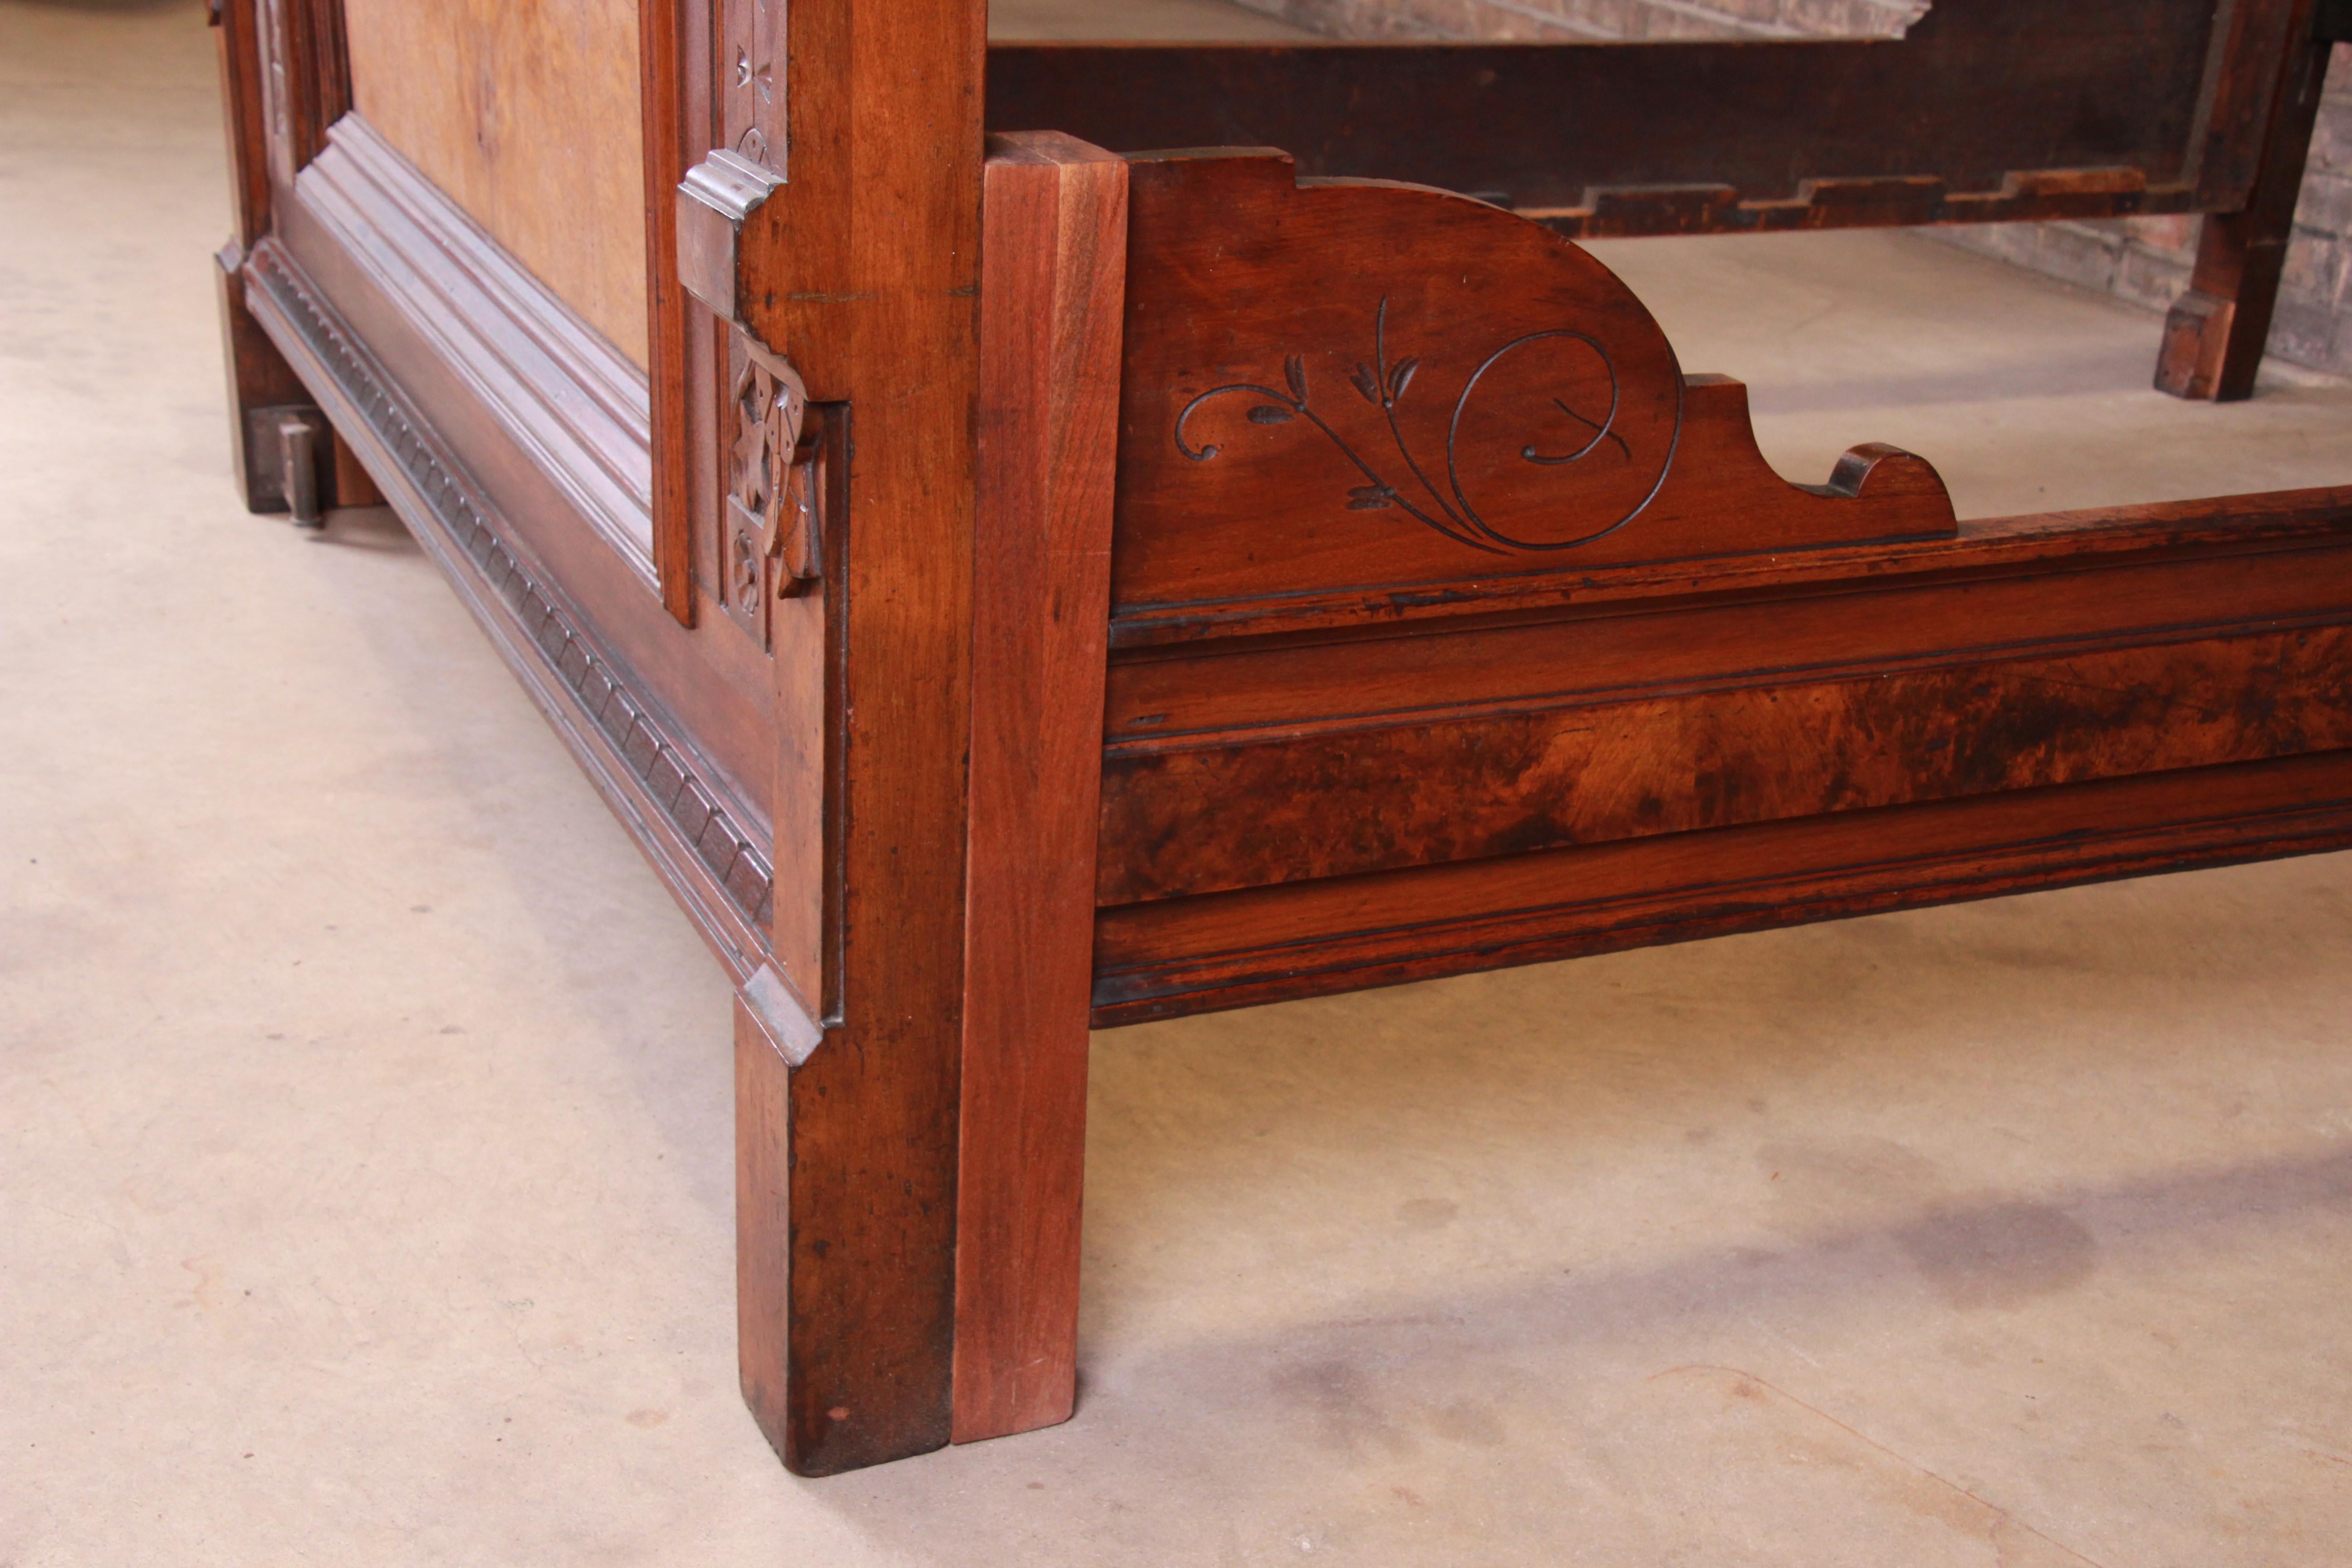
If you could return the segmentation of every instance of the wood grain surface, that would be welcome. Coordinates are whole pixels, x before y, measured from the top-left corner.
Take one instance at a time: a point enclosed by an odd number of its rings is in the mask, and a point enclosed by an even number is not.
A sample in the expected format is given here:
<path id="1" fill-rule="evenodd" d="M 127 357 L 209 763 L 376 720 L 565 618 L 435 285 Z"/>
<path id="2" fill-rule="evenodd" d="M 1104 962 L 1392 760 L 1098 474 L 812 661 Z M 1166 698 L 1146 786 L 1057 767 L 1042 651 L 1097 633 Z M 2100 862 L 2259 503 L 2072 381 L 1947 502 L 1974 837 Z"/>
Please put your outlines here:
<path id="1" fill-rule="evenodd" d="M 982 141 L 979 93 L 984 19 L 962 0 L 907 0 L 887 6 L 799 0 L 788 8 L 785 100 L 793 106 L 793 179 L 759 209 L 745 245 L 747 325 L 770 349 L 789 353 L 814 402 L 846 404 L 853 437 L 841 569 L 840 994 L 822 1044 L 791 1076 L 790 1262 L 782 1289 L 748 1304 L 784 1342 L 784 1384 L 752 1394 L 753 1414 L 791 1469 L 824 1475 L 937 1447 L 950 1439 L 954 1329 L 957 1161 L 965 960 L 966 763 L 970 727 Z M 800 679 L 778 666 L 774 701 Z"/>
<path id="2" fill-rule="evenodd" d="M 332 128 L 329 146 L 300 176 L 297 189 L 299 204 L 376 272 L 444 360 L 460 371 L 499 420 L 563 490 L 586 530 L 607 543 L 649 589 L 657 584 L 653 550 L 651 428 L 645 374 L 524 263 L 470 223 L 448 195 L 387 142 L 364 115 L 353 114 Z"/>
<path id="3" fill-rule="evenodd" d="M 2352 844 L 2352 754 L 2336 752 L 2273 763 L 2204 769 L 1696 833 L 1105 910 L 1098 918 L 1095 1025 L 1099 1027 L 1681 941 L 2141 875 L 2341 848 Z"/>
<path id="4" fill-rule="evenodd" d="M 1786 679 L 1739 688 L 1463 720 L 1329 731 L 1297 740 L 1180 750 L 1112 761 L 1106 770 L 1097 896 L 1104 904 L 1328 877 L 2352 747 L 2352 628 L 2332 626 L 1822 681 Z"/>
<path id="5" fill-rule="evenodd" d="M 633 0 L 343 0 L 354 108 L 498 241 L 641 368 L 650 363 L 639 9 Z"/>
<path id="6" fill-rule="evenodd" d="M 993 138 L 985 172 L 979 516 L 975 543 L 971 813 L 958 1228 L 954 1436 L 959 1442 L 1005 1435 L 1066 1420 L 1074 1406 L 1094 891 L 1126 232 L 1127 164 L 1115 155 L 1052 132 Z"/>
<path id="7" fill-rule="evenodd" d="M 1581 248 L 1493 206 L 1432 190 L 1364 181 L 1297 182 L 1288 159 L 1265 151 L 1216 150 L 1134 161 L 1113 593 L 1116 615 L 1341 591 L 1421 592 L 1629 562 L 1687 559 L 1952 534 L 1953 509 L 1929 466 L 1890 448 L 1860 449 L 1816 490 L 1783 482 L 1758 455 L 1739 384 L 1717 377 L 1687 379 L 1656 321 L 1623 284 Z"/>

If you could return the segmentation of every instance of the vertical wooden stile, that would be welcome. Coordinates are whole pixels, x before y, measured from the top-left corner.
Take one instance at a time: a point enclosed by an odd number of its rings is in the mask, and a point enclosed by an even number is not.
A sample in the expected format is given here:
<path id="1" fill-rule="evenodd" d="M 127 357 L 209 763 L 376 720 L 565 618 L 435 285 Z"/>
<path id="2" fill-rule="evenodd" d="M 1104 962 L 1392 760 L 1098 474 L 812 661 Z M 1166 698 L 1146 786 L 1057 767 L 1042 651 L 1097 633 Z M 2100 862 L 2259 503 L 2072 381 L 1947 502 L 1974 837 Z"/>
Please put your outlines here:
<path id="1" fill-rule="evenodd" d="M 789 104 L 790 171 L 746 234 L 737 283 L 746 330 L 771 353 L 789 355 L 814 402 L 846 405 L 854 459 L 828 535 L 841 687 L 836 857 L 838 998 L 803 998 L 823 1016 L 821 1038 L 787 1071 L 770 1062 L 739 1077 L 739 1167 L 771 1183 L 738 1227 L 747 1255 L 782 1261 L 743 1275 L 744 1394 L 787 1467 L 803 1475 L 831 1474 L 936 1448 L 950 1439 L 954 1316 L 957 1148 L 964 969 L 964 870 L 974 507 L 984 7 L 974 0 L 793 0 L 781 60 L 786 81 L 767 101 Z M 779 748 L 779 792 L 820 787 L 803 759 Z M 805 674 L 778 662 L 777 700 L 793 701 Z"/>
<path id="2" fill-rule="evenodd" d="M 1073 1409 L 1087 1037 L 1127 216 L 1125 160 L 1056 132 L 992 137 L 984 177 L 979 504 L 974 574 L 971 771 L 959 1206 L 954 1438 L 969 1442 L 1066 1420 Z"/>

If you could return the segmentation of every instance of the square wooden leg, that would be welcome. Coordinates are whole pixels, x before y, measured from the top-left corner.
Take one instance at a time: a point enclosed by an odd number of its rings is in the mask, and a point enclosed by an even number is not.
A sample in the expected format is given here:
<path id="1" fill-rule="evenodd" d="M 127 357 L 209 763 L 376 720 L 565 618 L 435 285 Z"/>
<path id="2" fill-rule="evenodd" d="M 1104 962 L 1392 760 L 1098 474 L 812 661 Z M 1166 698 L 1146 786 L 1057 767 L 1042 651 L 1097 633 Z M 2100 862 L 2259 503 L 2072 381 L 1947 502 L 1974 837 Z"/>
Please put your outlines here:
<path id="1" fill-rule="evenodd" d="M 1115 155 L 1056 132 L 992 138 L 984 174 L 980 467 L 975 551 L 953 1437 L 971 1442 L 1066 1420 L 1074 1409 L 1081 1202 L 1103 705 L 1108 656 L 1109 561 L 1126 224 L 1127 163 Z"/>
<path id="2" fill-rule="evenodd" d="M 2182 398 L 2231 402 L 2250 397 L 2264 354 L 2286 261 L 2301 186 L 2332 47 L 2310 37 L 2289 50 L 2260 171 L 2247 207 L 2243 211 L 2210 215 L 2204 220 L 2192 286 L 2173 307 L 2166 323 L 2156 378 L 2157 388 Z M 2298 9 L 2307 32 L 2310 18 Z"/>

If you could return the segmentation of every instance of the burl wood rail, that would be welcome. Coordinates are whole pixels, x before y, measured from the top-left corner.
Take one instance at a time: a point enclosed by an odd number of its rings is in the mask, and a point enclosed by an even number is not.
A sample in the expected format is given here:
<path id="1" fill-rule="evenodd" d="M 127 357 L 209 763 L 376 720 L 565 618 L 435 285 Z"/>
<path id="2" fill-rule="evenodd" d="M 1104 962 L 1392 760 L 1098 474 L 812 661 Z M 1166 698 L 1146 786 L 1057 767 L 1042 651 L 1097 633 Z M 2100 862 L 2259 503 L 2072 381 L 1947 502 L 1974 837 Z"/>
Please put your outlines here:
<path id="1" fill-rule="evenodd" d="M 1906 41 L 1543 47 L 989 47 L 976 0 L 216 0 L 240 223 L 220 259 L 242 477 L 257 510 L 388 499 L 433 555 L 736 978 L 741 1381 L 760 1424 L 793 1469 L 820 1475 L 1058 1421 L 1071 1413 L 1087 1029 L 1666 941 L 2352 845 L 2352 487 L 1961 522 L 1927 460 L 1863 445 L 1816 486 L 1789 484 L 1759 458 L 1738 383 L 1685 372 L 1648 311 L 1574 237 L 2191 212 L 2208 214 L 2196 285 L 2165 329 L 2158 384 L 2185 396 L 2244 396 L 2259 361 L 2337 7 L 2287 0 L 1941 0 Z"/>

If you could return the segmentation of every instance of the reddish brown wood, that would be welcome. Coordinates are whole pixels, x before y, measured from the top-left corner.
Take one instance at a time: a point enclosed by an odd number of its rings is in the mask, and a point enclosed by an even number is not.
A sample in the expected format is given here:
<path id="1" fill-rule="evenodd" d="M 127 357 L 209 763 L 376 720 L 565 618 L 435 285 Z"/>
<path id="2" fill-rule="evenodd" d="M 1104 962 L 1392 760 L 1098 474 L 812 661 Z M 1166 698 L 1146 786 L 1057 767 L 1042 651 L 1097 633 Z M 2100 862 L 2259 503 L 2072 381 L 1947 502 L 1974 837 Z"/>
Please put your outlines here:
<path id="1" fill-rule="evenodd" d="M 678 0 L 641 0 L 640 50 L 647 273 L 648 353 L 653 557 L 665 605 L 682 626 L 693 626 L 697 612 L 690 476 L 693 450 L 688 420 L 688 302 L 678 279 L 675 204 L 670 194 L 688 166 L 687 151 L 701 139 L 688 137 L 685 121 L 685 23 Z"/>
<path id="2" fill-rule="evenodd" d="M 331 437 L 332 490 L 333 505 L 355 508 L 381 506 L 384 500 L 383 494 L 348 442 L 338 433 Z"/>
<path id="3" fill-rule="evenodd" d="M 790 354 L 814 401 L 847 403 L 852 434 L 842 566 L 843 750 L 839 1012 L 793 1080 L 790 1259 L 783 1293 L 745 1304 L 784 1335 L 786 1379 L 754 1394 L 752 1411 L 790 1468 L 830 1474 L 937 1447 L 950 1438 L 954 1316 L 957 1139 L 964 958 L 963 907 L 978 326 L 982 15 L 961 0 L 908 0 L 885 7 L 799 0 L 786 13 L 793 178 L 764 205 L 744 247 L 746 327 L 772 350 Z M 776 692 L 796 679 L 778 662 Z"/>
<path id="4" fill-rule="evenodd" d="M 1684 375 L 1645 310 L 1582 254 L 1495 210 L 1409 187 L 1333 181 L 1297 187 L 1279 155 L 1227 150 L 1137 160 L 1114 585 L 1116 662 L 1107 700 L 1096 1020 L 1108 1023 L 1583 950 L 1611 938 L 1574 897 L 1552 912 L 1516 916 L 1533 864 L 1645 842 L 1829 845 L 1847 861 L 1783 863 L 1779 886 L 1806 918 L 1964 894 L 1943 869 L 1843 891 L 1856 865 L 1906 860 L 1905 826 L 1937 802 L 2014 825 L 2017 800 L 2070 800 L 2126 780 L 2210 774 L 2219 802 L 2352 744 L 2352 709 L 2338 674 L 2352 648 L 2352 509 L 2340 490 L 1958 525 L 1931 468 L 1904 455 L 1863 447 L 1820 492 L 1783 485 L 1756 456 L 1737 384 Z M 1996 837 L 2007 889 L 2264 852 L 2254 828 L 2171 818 L 2180 796 L 2131 795 L 2162 808 L 2117 817 L 2049 862 Z M 1482 374 L 1538 340 L 1576 345 L 1516 389 L 1519 410 L 1552 405 L 1616 448 L 1614 470 L 1529 475 L 1565 445 L 1556 432 L 1466 452 Z M 1655 892 L 1643 941 L 1753 922 Z M 1514 933 L 1454 946 L 1435 888 L 1460 894 L 1453 921 Z M 1378 324 L 1354 358 L 1326 349 L 1353 312 Z M 1362 897 L 1405 889 L 1373 925 L 1352 924 Z M 2333 820 L 2280 829 L 2282 846 L 2309 847 Z M 1232 944 L 1209 922 L 1230 916 L 1255 931 Z M 1434 379 L 1441 395 L 1416 414 L 1410 394 Z"/>
<path id="5" fill-rule="evenodd" d="M 1462 197 L 1367 183 L 1300 187 L 1278 154 L 1161 155 L 1137 164 L 1120 321 L 1120 163 L 1059 135 L 1000 147 L 982 246 L 982 17 L 961 0 L 647 6 L 648 114 L 676 142 L 625 175 L 655 191 L 716 144 L 792 174 L 731 236 L 730 339 L 663 279 L 651 286 L 662 412 L 622 409 L 591 353 L 434 194 L 340 110 L 334 0 L 260 0 L 262 112 L 231 110 L 281 162 L 277 186 L 241 182 L 254 243 L 231 290 L 434 555 L 706 933 L 736 984 L 741 1361 L 747 1402 L 791 1468 L 821 1475 L 1058 1418 L 1070 1408 L 1087 1010 L 1107 1024 L 1684 937 L 2352 843 L 2352 490 L 2312 491 L 1961 526 L 1921 459 L 1862 447 L 1820 488 L 1785 485 L 1758 457 L 1737 383 L 1685 374 L 1644 309 L 1558 234 Z M 2025 0 L 1945 0 L 1914 48 L 1094 53 L 1080 99 L 1137 125 L 1259 113 L 1266 83 L 1306 85 L 1279 112 L 1318 130 L 1311 166 L 1376 152 L 1550 200 L 1554 227 L 1723 226 L 2229 206 L 2251 191 L 2292 0 L 2240 0 L 2216 45 L 2211 0 L 2085 0 L 2056 23 Z M 826 476 L 824 516 L 744 618 L 685 613 L 729 586 L 718 544 L 740 421 L 723 405 L 745 363 L 805 385 Z M 1732 142 L 1731 195 L 1656 188 L 1725 122 L 1777 129 Z M 1239 89 L 1223 102 L 1137 97 L 1135 85 L 1209 69 Z M 1562 128 L 1622 114 L 1589 164 L 1563 158 Z M 633 489 L 629 464 L 649 446 L 688 457 Z M 683 496 L 694 532 L 651 524 Z"/>
<path id="6" fill-rule="evenodd" d="M 2243 207 L 2206 217 L 2189 290 L 2175 304 L 2167 321 L 2156 377 L 2157 388 L 2183 398 L 2235 401 L 2251 397 L 2268 340 L 2332 47 L 2317 37 L 2313 23 L 2314 0 L 2297 0 L 2292 44 L 2278 59 L 2278 82 L 2253 189 Z"/>
<path id="7" fill-rule="evenodd" d="M 1104 910 L 1097 921 L 1097 1027 L 1743 931 L 2141 875 L 2336 849 L 2352 845 L 2352 756 L 2337 752 L 2273 763 L 2146 774 L 2121 780 L 1701 832 Z"/>
<path id="8" fill-rule="evenodd" d="M 1124 653 L 1111 669 L 1105 724 L 1111 761 L 1209 742 L 1238 743 L 1393 724 L 1433 723 L 1567 703 L 1605 703 L 1640 693 L 1906 671 L 1979 659 L 2094 651 L 2236 626 L 2283 625 L 2334 615 L 2352 594 L 2352 567 L 2340 528 L 2305 535 L 2290 565 L 2268 552 L 2207 548 L 2193 556 L 2088 558 L 2053 547 L 2074 536 L 2042 534 L 2038 559 L 1969 566 L 1840 582 L 1797 579 L 1770 593 L 1753 584 L 1701 599 L 1601 596 L 1596 603 L 1507 616 L 1464 616 L 1419 630 L 1411 623 L 1240 642 L 1224 639 Z"/>
<path id="9" fill-rule="evenodd" d="M 1891 448 L 1859 449 L 1821 490 L 1788 485 L 1758 455 L 1739 384 L 1716 377 L 1686 379 L 1655 320 L 1611 272 L 1576 246 L 1495 207 L 1432 190 L 1351 180 L 1299 185 L 1283 154 L 1223 149 L 1135 161 L 1113 591 L 1117 615 L 1294 598 L 1337 589 L 1418 595 L 1600 564 L 1695 558 L 1953 533 L 1952 506 L 1929 467 Z"/>
<path id="10" fill-rule="evenodd" d="M 2273 548 L 2282 542 L 2352 531 L 2352 486 L 1965 521 L 1952 539 L 1824 548 L 1800 552 L 1598 566 L 1531 578 L 1461 582 L 1427 593 L 1342 590 L 1274 600 L 1129 610 L 1113 621 L 1115 648 L 1214 645 L 1237 637 L 1309 637 L 1363 627 L 1402 628 L 1454 622 L 1469 614 L 1496 617 L 1554 615 L 1567 605 L 1624 605 L 1743 590 L 1771 592 L 1804 584 L 1827 588 L 1927 572 L 1993 573 L 2035 569 L 2056 554 L 2088 564 L 2188 551 L 2229 552 Z"/>
<path id="11" fill-rule="evenodd" d="M 1739 686 L 1449 720 L 1329 728 L 1302 738 L 1198 744 L 1112 758 L 1106 770 L 1097 897 L 1107 904 L 1508 855 L 1564 847 L 2352 747 L 2352 689 L 2338 676 L 2352 661 L 2352 629 L 2323 627 L 1825 679 L 1761 677 L 1744 658 L 1773 645 L 1715 650 L 1740 662 L 1722 677 Z M 2352 606 L 2343 562 L 2336 563 L 2335 616 Z"/>
<path id="12" fill-rule="evenodd" d="M 985 171 L 979 514 L 975 542 L 971 796 L 957 1268 L 954 1439 L 970 1442 L 1064 1421 L 1073 1410 L 1097 830 L 1126 235 L 1126 163 L 1115 155 L 1053 132 L 992 138 Z"/>
<path id="13" fill-rule="evenodd" d="M 224 121 L 228 151 L 236 226 L 233 239 L 240 250 L 250 247 L 268 230 L 270 193 L 257 6 L 261 0 L 219 0 L 211 13 L 221 73 Z"/>
<path id="14" fill-rule="evenodd" d="M 734 1004 L 734 1081 L 737 1154 L 735 1199 L 739 1376 L 743 1398 L 753 1410 L 781 1406 L 792 1384 L 791 1348 L 785 1316 L 770 1309 L 788 1298 L 790 1284 L 792 1071 L 775 1037 L 740 995 Z"/>

